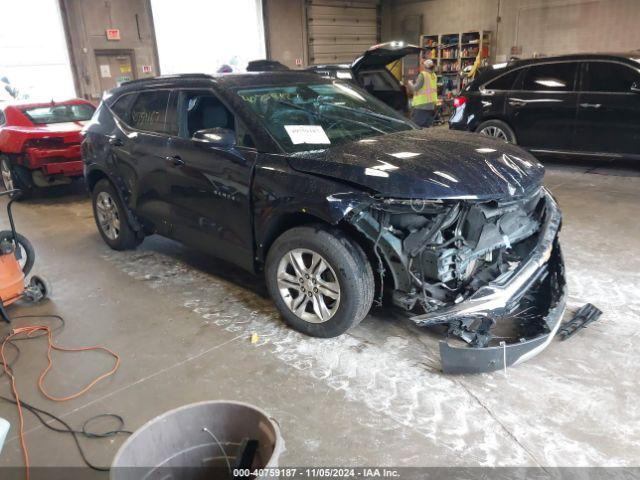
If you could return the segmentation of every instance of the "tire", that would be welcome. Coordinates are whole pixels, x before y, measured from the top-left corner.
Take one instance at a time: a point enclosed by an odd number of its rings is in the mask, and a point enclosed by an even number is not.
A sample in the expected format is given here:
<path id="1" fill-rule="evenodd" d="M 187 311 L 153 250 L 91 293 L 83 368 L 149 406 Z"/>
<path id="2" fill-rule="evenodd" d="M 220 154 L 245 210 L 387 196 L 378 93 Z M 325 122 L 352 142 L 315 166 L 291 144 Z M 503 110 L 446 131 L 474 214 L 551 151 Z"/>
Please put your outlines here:
<path id="1" fill-rule="evenodd" d="M 22 191 L 19 199 L 26 198 L 33 193 L 34 187 L 30 171 L 22 166 L 13 164 L 8 156 L 4 155 L 0 155 L 0 171 L 2 175 L 2 183 L 6 191 L 14 189 L 18 189 Z"/>
<path id="2" fill-rule="evenodd" d="M 509 143 L 517 144 L 517 140 L 514 130 L 507 124 L 500 120 L 490 120 L 482 123 L 477 127 L 476 132 L 491 137 L 501 139 Z"/>
<path id="3" fill-rule="evenodd" d="M 342 232 L 322 225 L 292 228 L 278 237 L 268 252 L 265 273 L 267 287 L 272 298 L 287 324 L 294 329 L 311 336 L 327 338 L 338 336 L 358 324 L 368 314 L 373 301 L 375 284 L 371 266 L 361 247 Z M 298 267 L 303 267 L 296 271 L 293 260 L 297 260 Z M 322 262 L 312 263 L 319 258 L 324 261 L 324 269 Z M 297 307 L 298 313 L 293 312 Z"/>
<path id="4" fill-rule="evenodd" d="M 139 245 L 143 239 L 138 237 L 129 223 L 126 210 L 120 198 L 112 184 L 107 179 L 102 179 L 97 183 L 92 191 L 92 202 L 95 222 L 101 236 L 107 245 L 115 250 L 124 250 L 133 249 Z"/>
<path id="5" fill-rule="evenodd" d="M 35 261 L 35 251 L 32 245 L 28 239 L 19 233 L 16 233 L 16 239 L 19 247 L 21 247 L 21 258 L 18 258 L 17 249 L 16 252 L 16 258 L 20 264 L 25 277 L 31 270 Z M 13 237 L 13 233 L 9 230 L 0 231 L 0 242 L 9 240 L 10 242 Z"/>

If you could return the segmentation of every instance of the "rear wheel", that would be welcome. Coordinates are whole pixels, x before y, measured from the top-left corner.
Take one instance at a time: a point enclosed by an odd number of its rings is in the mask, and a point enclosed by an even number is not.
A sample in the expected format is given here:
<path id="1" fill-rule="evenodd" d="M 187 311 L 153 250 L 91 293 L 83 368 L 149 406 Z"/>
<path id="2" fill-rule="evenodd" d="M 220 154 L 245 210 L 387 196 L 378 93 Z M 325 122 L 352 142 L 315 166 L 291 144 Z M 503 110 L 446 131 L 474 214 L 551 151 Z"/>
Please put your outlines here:
<path id="1" fill-rule="evenodd" d="M 374 282 L 372 269 L 361 247 L 340 231 L 323 226 L 295 227 L 280 236 L 269 250 L 266 265 L 266 281 L 270 294 L 285 320 L 291 327 L 305 334 L 317 337 L 331 337 L 338 336 L 359 323 L 367 314 L 372 304 L 374 292 Z"/>
<path id="2" fill-rule="evenodd" d="M 98 182 L 92 191 L 92 195 L 94 216 L 99 232 L 103 239 L 112 249 L 119 250 L 125 250 L 134 248 L 141 243 L 142 239 L 138 237 L 130 225 L 128 219 L 126 210 L 119 196 L 112 185 L 108 180 L 104 179 Z"/>
<path id="3" fill-rule="evenodd" d="M 8 156 L 4 155 L 0 155 L 0 172 L 2 176 L 2 182 L 6 191 L 17 189 L 21 190 L 21 197 L 23 198 L 29 195 L 33 189 L 33 184 L 31 178 L 31 172 L 27 169 L 19 165 L 13 165 Z"/>
<path id="4" fill-rule="evenodd" d="M 491 137 L 500 139 L 513 144 L 517 144 L 516 135 L 509 125 L 499 120 L 490 120 L 480 124 L 476 130 L 480 134 Z"/>

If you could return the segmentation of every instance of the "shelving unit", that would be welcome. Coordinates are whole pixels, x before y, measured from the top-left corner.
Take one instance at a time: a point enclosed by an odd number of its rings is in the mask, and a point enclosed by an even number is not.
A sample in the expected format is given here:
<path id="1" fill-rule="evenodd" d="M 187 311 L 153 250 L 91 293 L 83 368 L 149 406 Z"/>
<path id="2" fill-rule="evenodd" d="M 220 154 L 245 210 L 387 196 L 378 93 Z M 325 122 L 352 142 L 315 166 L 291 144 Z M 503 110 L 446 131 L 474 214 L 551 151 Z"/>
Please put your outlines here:
<path id="1" fill-rule="evenodd" d="M 420 40 L 420 45 L 428 49 L 427 56 L 436 62 L 436 69 L 439 79 L 439 84 L 443 83 L 443 77 L 449 77 L 453 82 L 455 89 L 460 89 L 461 83 L 460 72 L 469 65 L 473 65 L 479 52 L 482 59 L 490 58 L 491 31 L 476 31 L 436 35 L 421 35 Z"/>

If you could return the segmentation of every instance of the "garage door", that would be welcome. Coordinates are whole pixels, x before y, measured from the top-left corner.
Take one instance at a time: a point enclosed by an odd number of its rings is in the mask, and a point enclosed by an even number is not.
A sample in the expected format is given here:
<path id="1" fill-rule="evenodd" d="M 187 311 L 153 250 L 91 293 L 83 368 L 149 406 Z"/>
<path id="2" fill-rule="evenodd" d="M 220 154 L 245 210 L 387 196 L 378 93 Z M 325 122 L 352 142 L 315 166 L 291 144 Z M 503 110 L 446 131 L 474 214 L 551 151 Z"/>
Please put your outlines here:
<path id="1" fill-rule="evenodd" d="M 348 1 L 334 0 L 307 0 L 306 16 L 307 20 L 308 44 L 308 56 L 310 64 L 350 63 L 372 45 L 379 43 L 380 33 L 380 19 L 379 2 L 375 0 Z"/>
<path id="2" fill-rule="evenodd" d="M 10 84 L 10 88 L 20 99 L 25 98 L 36 101 L 41 100 L 62 100 L 76 96 L 63 26 L 57 0 L 22 0 L 18 2 L 2 2 L 2 26 L 0 33 L 0 82 Z"/>

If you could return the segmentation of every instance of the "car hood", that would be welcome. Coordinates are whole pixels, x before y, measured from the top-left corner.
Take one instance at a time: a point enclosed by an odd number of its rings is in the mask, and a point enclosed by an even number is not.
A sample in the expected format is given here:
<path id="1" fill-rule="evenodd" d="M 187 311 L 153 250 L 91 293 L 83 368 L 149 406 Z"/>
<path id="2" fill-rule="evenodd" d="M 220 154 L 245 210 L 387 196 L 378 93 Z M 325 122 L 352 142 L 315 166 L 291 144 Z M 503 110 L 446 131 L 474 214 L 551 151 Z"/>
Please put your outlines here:
<path id="1" fill-rule="evenodd" d="M 320 151 L 299 153 L 289 158 L 290 166 L 297 171 L 328 177 L 366 188 L 386 197 L 393 198 L 439 199 L 446 200 L 462 199 L 495 200 L 523 196 L 540 186 L 544 173 L 544 168 L 532 155 L 517 147 L 495 139 L 476 134 L 437 129 L 424 129 L 383 135 L 343 144 Z"/>
<path id="2" fill-rule="evenodd" d="M 352 63 L 351 67 L 354 72 L 362 70 L 371 70 L 384 68 L 385 66 L 410 54 L 418 54 L 425 49 L 415 45 L 406 44 L 403 42 L 388 42 L 371 47 Z"/>

